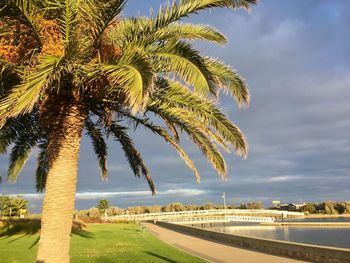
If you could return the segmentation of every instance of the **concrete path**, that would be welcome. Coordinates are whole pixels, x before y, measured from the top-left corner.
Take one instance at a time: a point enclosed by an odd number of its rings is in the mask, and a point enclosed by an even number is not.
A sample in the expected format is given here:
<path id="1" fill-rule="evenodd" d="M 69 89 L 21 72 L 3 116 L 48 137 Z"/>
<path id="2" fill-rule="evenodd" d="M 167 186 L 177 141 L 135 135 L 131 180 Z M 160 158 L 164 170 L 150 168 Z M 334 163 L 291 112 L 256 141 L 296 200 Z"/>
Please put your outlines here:
<path id="1" fill-rule="evenodd" d="M 221 263 L 294 263 L 292 262 L 298 263 L 303 262 L 297 260 L 276 256 L 266 254 L 243 249 L 238 248 L 209 241 L 183 234 L 149 223 L 144 223 L 145 227 L 163 241 L 191 254 L 197 256 L 210 262 Z"/>

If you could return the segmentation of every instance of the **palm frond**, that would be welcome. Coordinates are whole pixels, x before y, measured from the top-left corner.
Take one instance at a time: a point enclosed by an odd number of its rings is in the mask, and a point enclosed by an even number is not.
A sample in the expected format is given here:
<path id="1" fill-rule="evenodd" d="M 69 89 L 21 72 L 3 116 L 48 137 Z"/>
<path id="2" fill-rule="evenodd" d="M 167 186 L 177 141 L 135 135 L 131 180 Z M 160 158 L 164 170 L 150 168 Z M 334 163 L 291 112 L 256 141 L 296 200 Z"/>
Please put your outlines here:
<path id="1" fill-rule="evenodd" d="M 114 23 L 117 17 L 121 12 L 125 6 L 127 0 L 106 0 L 102 1 L 98 0 L 87 0 L 84 4 L 80 5 L 82 12 L 83 18 L 88 22 L 90 26 L 89 30 L 91 33 L 94 40 L 99 41 L 105 31 L 110 25 Z"/>
<path id="2" fill-rule="evenodd" d="M 101 172 L 101 176 L 103 179 L 107 179 L 108 175 L 107 160 L 107 145 L 103 136 L 103 133 L 101 129 L 89 118 L 88 118 L 85 124 L 85 126 L 87 133 L 91 140 L 93 145 L 94 151 L 97 156 L 98 161 Z"/>
<path id="3" fill-rule="evenodd" d="M 146 43 L 145 38 L 150 39 L 151 43 L 154 39 L 152 32 L 148 29 L 152 26 L 152 20 L 146 17 L 139 17 L 137 18 L 125 18 L 119 21 L 117 27 L 112 27 L 109 32 L 109 36 L 112 41 L 118 48 L 123 49 L 127 46 L 131 46 L 144 47 Z"/>
<path id="4" fill-rule="evenodd" d="M 0 130 L 0 154 L 5 154 L 8 148 L 16 139 L 18 135 L 18 131 L 12 126 L 14 125 L 7 125 L 1 129 Z"/>
<path id="5" fill-rule="evenodd" d="M 39 67 L 33 72 L 32 72 L 26 76 L 26 80 L 23 84 L 19 85 L 12 89 L 8 96 L 7 96 L 0 101 L 0 127 L 4 125 L 8 117 L 16 117 L 17 115 L 29 112 L 33 109 L 34 105 L 38 100 L 41 93 L 45 86 L 47 79 L 53 72 L 58 61 L 57 57 L 50 56 L 46 56 L 41 58 L 41 62 Z"/>
<path id="6" fill-rule="evenodd" d="M 227 176 L 227 166 L 225 161 L 222 155 L 216 145 L 211 141 L 209 136 L 208 136 L 200 129 L 198 129 L 188 128 L 186 132 L 190 137 L 194 143 L 197 147 L 197 148 L 201 150 L 203 154 L 207 159 L 212 166 L 218 173 L 223 178 Z"/>
<path id="7" fill-rule="evenodd" d="M 223 157 L 213 142 L 217 142 L 220 137 L 210 130 L 207 126 L 202 124 L 201 120 L 197 119 L 195 115 L 188 111 L 184 109 L 178 108 L 173 108 L 168 106 L 159 108 L 153 106 L 148 109 L 163 118 L 166 118 L 170 122 L 177 126 L 189 136 L 197 147 L 201 150 L 204 155 L 212 165 L 215 169 L 221 176 L 225 177 L 227 173 L 227 169 L 226 164 Z"/>
<path id="8" fill-rule="evenodd" d="M 112 35 L 115 42 L 119 47 L 124 47 L 126 43 L 129 44 L 143 46 L 145 43 L 148 44 L 161 40 L 163 35 L 167 39 L 177 31 L 179 31 L 179 36 L 172 39 L 200 39 L 212 41 L 223 45 L 226 41 L 226 38 L 221 34 L 215 30 L 201 26 L 196 26 L 184 25 L 184 28 L 174 23 L 182 18 L 202 10 L 218 7 L 237 8 L 244 8 L 248 9 L 252 4 L 256 3 L 256 0 L 184 0 L 178 1 L 174 0 L 171 2 L 169 1 L 164 7 L 160 7 L 157 15 L 150 18 L 145 17 L 126 19 L 122 20 Z M 190 30 L 193 30 L 192 34 L 190 34 Z"/>
<path id="9" fill-rule="evenodd" d="M 249 89 L 247 85 L 240 75 L 234 71 L 231 67 L 218 60 L 206 58 L 205 60 L 205 64 L 208 70 L 213 74 L 215 83 L 221 88 L 235 98 L 235 99 L 240 107 L 248 106 L 250 102 L 250 98 Z"/>
<path id="10" fill-rule="evenodd" d="M 176 125 L 173 123 L 168 119 L 162 116 L 159 117 L 161 117 L 168 128 L 168 130 L 172 133 L 173 137 L 176 141 L 177 142 L 179 142 L 180 138 L 179 139 L 179 134 L 177 130 Z"/>
<path id="11" fill-rule="evenodd" d="M 37 159 L 36 179 L 36 191 L 39 192 L 43 192 L 45 189 L 48 172 L 49 169 L 48 164 L 48 153 L 47 148 L 48 144 L 47 140 L 43 140 L 38 144 L 39 152 Z"/>
<path id="12" fill-rule="evenodd" d="M 23 134 L 14 142 L 14 146 L 12 149 L 10 156 L 10 163 L 8 173 L 8 181 L 12 182 L 16 182 L 18 176 L 24 166 L 26 162 L 29 158 L 32 150 L 36 145 L 37 143 L 37 139 L 38 139 L 36 135 L 28 134 Z"/>
<path id="13" fill-rule="evenodd" d="M 218 136 L 218 141 L 220 144 L 220 137 L 221 137 L 233 145 L 237 154 L 246 157 L 248 150 L 248 145 L 245 137 L 239 128 L 229 120 L 227 116 L 212 102 L 198 97 L 190 92 L 186 87 L 175 81 L 167 80 L 157 84 L 162 86 L 161 92 L 155 94 L 155 96 L 159 101 L 154 100 L 148 105 L 151 107 L 156 106 L 156 108 L 161 108 L 165 110 L 170 106 L 184 108 L 189 110 L 196 114 L 200 118 L 202 122 L 213 127 L 216 131 Z"/>
<path id="14" fill-rule="evenodd" d="M 187 82 L 189 86 L 193 87 L 194 91 L 200 95 L 205 97 L 211 94 L 216 96 L 217 94 L 216 86 L 212 85 L 213 79 L 211 73 L 207 69 L 202 58 L 197 51 L 194 50 L 189 43 L 180 41 L 176 42 L 170 42 L 163 46 L 157 47 L 154 52 L 155 56 L 155 62 L 158 67 L 157 69 L 162 72 L 174 74 L 182 79 Z"/>
<path id="15" fill-rule="evenodd" d="M 112 123 L 108 128 L 108 132 L 112 134 L 120 143 L 128 161 L 136 177 L 141 177 L 142 174 L 147 181 L 150 188 L 152 192 L 152 194 L 156 194 L 156 189 L 148 169 L 144 162 L 142 157 L 138 150 L 135 147 L 133 142 L 126 132 L 127 128 L 124 127 L 116 123 Z"/>
<path id="16" fill-rule="evenodd" d="M 38 101 L 40 97 L 47 88 L 56 89 L 54 88 L 59 88 L 59 81 L 64 73 L 71 72 L 75 66 L 75 60 L 73 59 L 74 53 L 69 53 L 60 58 L 60 57 L 47 55 L 40 57 L 37 67 L 32 71 L 24 71 L 22 79 L 23 79 L 22 83 L 14 87 L 5 97 L 0 100 L 0 128 L 4 125 L 7 119 L 13 117 L 30 112 Z"/>
<path id="17" fill-rule="evenodd" d="M 155 18 L 155 28 L 159 29 L 168 25 L 172 23 L 199 11 L 207 9 L 220 7 L 233 8 L 244 8 L 248 9 L 251 4 L 255 4 L 257 0 L 181 0 L 179 1 L 173 0 L 171 4 L 170 2 L 159 9 L 157 16 Z"/>
<path id="18" fill-rule="evenodd" d="M 37 123 L 38 117 L 37 112 L 33 112 L 16 118 L 12 118 L 8 120 L 4 126 L 0 130 L 0 154 L 4 154 L 11 145 L 18 139 L 21 134 L 40 134 L 39 128 Z"/>
<path id="19" fill-rule="evenodd" d="M 223 45 L 227 43 L 227 38 L 221 33 L 217 30 L 211 27 L 203 25 L 199 25 L 180 23 L 174 23 L 164 28 L 158 30 L 154 35 L 154 39 L 157 41 L 164 40 L 162 41 L 171 40 L 179 40 L 183 39 L 194 40 L 204 40 L 213 42 L 218 44 Z"/>
<path id="20" fill-rule="evenodd" d="M 114 86 L 109 93 L 118 95 L 121 93 L 126 96 L 126 101 L 130 106 L 134 113 L 144 109 L 149 97 L 149 92 L 151 91 L 154 77 L 154 71 L 152 70 L 152 66 L 148 60 L 143 54 L 138 52 L 134 53 L 130 52 L 126 52 L 126 54 L 119 59 L 116 64 L 102 65 L 101 68 L 102 72 L 107 75 L 107 77 Z"/>
<path id="21" fill-rule="evenodd" d="M 200 176 L 193 162 L 182 148 L 174 138 L 162 127 L 154 124 L 148 119 L 142 119 L 124 112 L 123 115 L 129 118 L 129 120 L 135 122 L 136 126 L 141 125 L 152 131 L 153 133 L 158 135 L 164 139 L 167 142 L 174 147 L 180 156 L 185 162 L 188 167 L 192 170 L 195 176 L 198 183 L 200 182 Z"/>
<path id="22" fill-rule="evenodd" d="M 59 12 L 60 16 L 57 19 L 57 20 L 61 33 L 63 39 L 66 47 L 71 45 L 72 41 L 76 41 L 77 36 L 76 35 L 77 31 L 76 33 L 78 23 L 77 18 L 79 10 L 79 1 L 75 0 L 67 0 L 63 1 L 56 1 L 60 6 L 61 12 Z"/>

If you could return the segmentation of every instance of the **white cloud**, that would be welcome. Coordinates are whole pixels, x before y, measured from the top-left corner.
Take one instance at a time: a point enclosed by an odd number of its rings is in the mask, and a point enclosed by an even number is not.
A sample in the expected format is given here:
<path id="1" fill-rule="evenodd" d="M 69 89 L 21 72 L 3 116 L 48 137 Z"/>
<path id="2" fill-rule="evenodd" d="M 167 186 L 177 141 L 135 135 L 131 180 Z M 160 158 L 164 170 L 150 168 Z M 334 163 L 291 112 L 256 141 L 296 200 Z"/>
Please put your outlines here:
<path id="1" fill-rule="evenodd" d="M 301 178 L 301 176 L 297 175 L 292 175 L 294 176 L 288 175 L 284 176 L 280 176 L 272 177 L 268 178 L 268 182 L 283 182 L 297 180 Z"/>
<path id="2" fill-rule="evenodd" d="M 162 195 L 166 195 L 164 196 L 173 195 L 190 196 L 197 196 L 205 194 L 209 192 L 210 191 L 205 190 L 193 189 L 177 189 L 173 190 L 167 190 L 163 192 L 160 192 L 157 194 Z"/>
<path id="3" fill-rule="evenodd" d="M 79 192 L 75 195 L 77 200 L 93 200 L 103 198 L 121 197 L 125 197 L 132 196 L 132 197 L 141 196 L 149 197 L 152 193 L 149 191 L 127 191 L 121 192 L 117 191 L 113 192 Z M 209 192 L 205 190 L 191 189 L 175 189 L 173 190 L 168 190 L 156 192 L 158 196 L 196 196 L 203 195 Z M 42 194 L 36 194 L 29 193 L 19 195 L 27 199 L 38 200 L 42 199 L 44 195 Z M 15 194 L 11 196 L 16 196 Z"/>

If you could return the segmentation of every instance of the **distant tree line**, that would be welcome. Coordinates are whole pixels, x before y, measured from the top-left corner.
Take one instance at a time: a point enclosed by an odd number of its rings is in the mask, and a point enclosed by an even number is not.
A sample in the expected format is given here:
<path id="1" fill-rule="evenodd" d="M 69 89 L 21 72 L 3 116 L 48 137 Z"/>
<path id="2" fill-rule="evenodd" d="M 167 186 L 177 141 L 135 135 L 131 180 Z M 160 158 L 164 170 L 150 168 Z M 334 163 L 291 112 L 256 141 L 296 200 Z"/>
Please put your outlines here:
<path id="1" fill-rule="evenodd" d="M 17 216 L 19 217 L 23 216 L 28 213 L 28 201 L 20 197 L 20 196 L 16 197 L 12 197 L 5 195 L 0 195 L 0 220 L 4 217 L 13 217 Z"/>
<path id="2" fill-rule="evenodd" d="M 157 213 L 168 212 L 194 211 L 197 210 L 213 210 L 224 209 L 224 205 L 220 204 L 207 203 L 202 205 L 190 204 L 183 204 L 179 202 L 172 203 L 161 206 L 160 205 L 148 206 L 134 206 L 125 208 L 121 208 L 113 206 L 110 206 L 108 200 L 103 199 L 99 201 L 98 206 L 86 210 L 82 210 L 77 212 L 77 217 L 85 222 L 99 222 L 101 219 L 101 217 L 118 215 L 133 214 Z M 238 205 L 227 205 L 225 209 L 264 209 L 263 203 L 259 201 L 255 202 L 246 203 Z"/>
<path id="3" fill-rule="evenodd" d="M 301 209 L 302 212 L 310 214 L 349 214 L 350 212 L 350 201 L 337 202 L 329 201 L 324 201 L 326 202 L 316 203 L 306 203 Z"/>

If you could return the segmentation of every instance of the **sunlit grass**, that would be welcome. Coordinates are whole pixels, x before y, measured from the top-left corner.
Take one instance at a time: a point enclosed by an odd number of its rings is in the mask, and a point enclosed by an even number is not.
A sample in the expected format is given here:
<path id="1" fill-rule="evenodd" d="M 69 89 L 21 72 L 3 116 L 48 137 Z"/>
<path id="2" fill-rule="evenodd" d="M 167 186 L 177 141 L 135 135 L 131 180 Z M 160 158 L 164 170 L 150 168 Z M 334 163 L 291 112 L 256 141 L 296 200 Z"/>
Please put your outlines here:
<path id="1" fill-rule="evenodd" d="M 105 263 L 120 262 L 201 262 L 205 262 L 168 245 L 164 243 L 147 231 L 142 229 L 134 224 L 126 224 L 102 225 L 94 224 L 88 226 L 87 230 L 90 235 L 73 235 L 71 245 L 71 262 L 77 263 L 84 262 L 101 262 Z M 0 258 L 1 263 L 35 262 L 35 257 L 37 249 L 37 245 L 30 248 L 37 239 L 39 235 L 17 235 L 0 238 Z"/>

